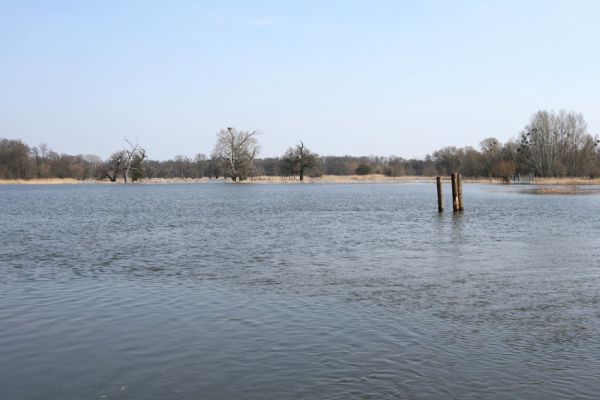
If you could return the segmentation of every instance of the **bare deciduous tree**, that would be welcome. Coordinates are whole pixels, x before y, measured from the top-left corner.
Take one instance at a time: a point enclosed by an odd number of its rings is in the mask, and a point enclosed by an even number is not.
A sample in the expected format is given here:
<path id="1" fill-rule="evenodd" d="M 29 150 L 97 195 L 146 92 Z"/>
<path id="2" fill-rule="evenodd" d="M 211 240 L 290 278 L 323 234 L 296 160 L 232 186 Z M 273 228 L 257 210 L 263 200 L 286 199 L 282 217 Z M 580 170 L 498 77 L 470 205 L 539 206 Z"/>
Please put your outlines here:
<path id="1" fill-rule="evenodd" d="M 252 171 L 252 162 L 259 150 L 256 137 L 260 132 L 256 130 L 252 131 L 237 130 L 231 127 L 219 131 L 217 135 L 217 143 L 213 152 L 217 157 L 223 163 L 229 177 L 234 181 L 241 181 L 247 179 L 250 175 Z"/>
<path id="2" fill-rule="evenodd" d="M 404 160 L 402 158 L 395 156 L 390 156 L 388 160 L 386 169 L 384 170 L 385 174 L 394 178 L 405 174 Z"/>
<path id="3" fill-rule="evenodd" d="M 118 175 L 122 172 L 125 161 L 125 151 L 119 151 L 112 154 L 109 159 L 102 167 L 99 174 L 99 178 L 102 179 L 107 178 L 112 182 L 116 182 Z"/>
<path id="4" fill-rule="evenodd" d="M 112 182 L 116 182 L 119 175 L 123 177 L 124 182 L 127 183 L 129 180 L 136 181 L 144 177 L 144 161 L 147 155 L 146 152 L 137 142 L 134 144 L 127 139 L 124 139 L 128 145 L 128 147 L 112 154 L 109 159 L 101 168 L 98 175 L 100 179 L 108 178 Z"/>
<path id="5" fill-rule="evenodd" d="M 195 174 L 197 178 L 201 178 L 205 175 L 206 171 L 208 168 L 208 160 L 206 155 L 202 153 L 198 153 L 195 157 L 194 160 L 194 164 Z"/>
<path id="6" fill-rule="evenodd" d="M 433 158 L 436 165 L 439 173 L 446 174 L 459 171 L 462 161 L 464 154 L 464 150 L 453 146 L 448 146 L 434 152 L 433 154 Z"/>
<path id="7" fill-rule="evenodd" d="M 30 149 L 27 145 L 19 140 L 12 140 L 0 138 L 0 179 L 29 179 L 35 176 L 35 162 L 29 157 L 31 156 Z"/>
<path id="8" fill-rule="evenodd" d="M 533 115 L 530 122 L 521 133 L 521 145 L 520 149 L 524 160 L 535 175 L 540 176 L 580 176 L 591 167 L 589 163 L 593 162 L 595 149 L 597 145 L 597 140 L 587 133 L 587 124 L 580 113 L 561 111 L 559 112 L 539 111 Z"/>
<path id="9" fill-rule="evenodd" d="M 516 166 L 514 162 L 510 160 L 498 160 L 492 167 L 491 171 L 491 175 L 502 178 L 504 183 L 510 183 L 511 177 L 515 174 L 516 170 Z"/>
<path id="10" fill-rule="evenodd" d="M 134 144 L 130 141 L 128 139 L 124 139 L 129 146 L 129 147 L 124 150 L 125 158 L 124 168 L 123 173 L 124 182 L 127 183 L 129 177 L 134 181 L 140 179 L 143 175 L 143 161 L 146 157 L 146 152 L 137 142 Z"/>
<path id="11" fill-rule="evenodd" d="M 493 166 L 497 163 L 502 147 L 501 143 L 495 138 L 491 137 L 485 139 L 480 142 L 480 147 L 482 156 L 483 168 L 482 175 L 488 176 L 492 176 L 492 170 Z"/>
<path id="12" fill-rule="evenodd" d="M 306 172 L 311 169 L 315 168 L 317 165 L 318 155 L 313 153 L 305 147 L 302 141 L 299 142 L 301 143 L 294 148 L 289 148 L 281 159 L 281 170 L 290 175 L 298 175 L 300 180 L 303 181 Z"/>

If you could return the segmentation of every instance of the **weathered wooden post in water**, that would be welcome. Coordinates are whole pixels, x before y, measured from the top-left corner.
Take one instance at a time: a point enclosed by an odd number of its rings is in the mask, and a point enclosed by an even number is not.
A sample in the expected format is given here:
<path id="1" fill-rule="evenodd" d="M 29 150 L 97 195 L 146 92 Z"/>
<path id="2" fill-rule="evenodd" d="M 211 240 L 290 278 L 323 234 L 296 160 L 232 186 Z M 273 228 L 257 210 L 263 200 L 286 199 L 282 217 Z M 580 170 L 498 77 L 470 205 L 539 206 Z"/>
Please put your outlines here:
<path id="1" fill-rule="evenodd" d="M 457 179 L 458 181 L 458 174 L 454 173 L 451 174 L 452 196 L 453 212 L 457 212 L 459 211 L 459 207 L 458 184 Z"/>
<path id="2" fill-rule="evenodd" d="M 463 194 L 462 179 L 462 175 L 457 173 L 452 173 L 451 178 L 452 198 L 453 212 L 460 212 L 464 211 Z M 437 192 L 438 200 L 438 212 L 444 212 L 444 207 L 443 190 L 441 177 L 436 177 Z"/>
<path id="3" fill-rule="evenodd" d="M 437 188 L 438 208 L 438 212 L 443 212 L 444 210 L 443 191 L 441 177 L 436 177 Z"/>
<path id="4" fill-rule="evenodd" d="M 464 212 L 463 195 L 462 178 L 462 174 L 457 174 L 457 181 L 458 207 L 458 211 L 462 212 L 463 210 Z"/>

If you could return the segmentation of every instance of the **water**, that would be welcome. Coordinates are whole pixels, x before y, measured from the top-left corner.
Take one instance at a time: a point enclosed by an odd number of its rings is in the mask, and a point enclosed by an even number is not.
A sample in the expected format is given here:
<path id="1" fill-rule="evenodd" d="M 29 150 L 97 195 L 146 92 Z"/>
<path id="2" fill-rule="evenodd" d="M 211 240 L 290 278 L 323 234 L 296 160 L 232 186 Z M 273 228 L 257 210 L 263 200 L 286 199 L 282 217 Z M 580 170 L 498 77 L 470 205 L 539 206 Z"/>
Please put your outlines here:
<path id="1" fill-rule="evenodd" d="M 598 398 L 600 391 L 600 195 L 546 196 L 519 193 L 519 187 L 465 185 L 465 215 L 437 214 L 434 184 L 286 185 L 205 185 L 148 185 L 0 186 L 0 398 L 5 399 L 224 399 L 229 398 L 262 399 L 311 398 L 334 399 L 433 399 Z"/>

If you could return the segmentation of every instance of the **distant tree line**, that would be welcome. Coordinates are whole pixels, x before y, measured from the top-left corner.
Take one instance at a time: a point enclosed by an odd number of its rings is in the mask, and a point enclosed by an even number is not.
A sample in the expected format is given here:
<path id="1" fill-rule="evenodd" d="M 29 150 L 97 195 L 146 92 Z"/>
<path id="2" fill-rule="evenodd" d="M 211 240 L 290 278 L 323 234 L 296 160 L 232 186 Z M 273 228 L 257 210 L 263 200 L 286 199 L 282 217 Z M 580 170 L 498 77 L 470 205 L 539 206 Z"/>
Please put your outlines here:
<path id="1" fill-rule="evenodd" d="M 193 157 L 179 155 L 167 161 L 150 160 L 142 145 L 128 141 L 105 161 L 94 155 L 69 155 L 56 153 L 43 144 L 31 148 L 19 140 L 0 139 L 0 179 L 66 178 L 107 180 L 128 182 L 154 178 L 224 178 L 241 181 L 260 175 L 285 177 L 289 179 L 303 180 L 305 176 L 316 177 L 323 175 L 383 174 L 392 178 L 407 175 L 424 176 L 447 175 L 454 171 L 468 177 L 497 177 L 508 181 L 515 176 L 526 175 L 541 177 L 600 177 L 600 154 L 598 137 L 590 135 L 583 115 L 573 112 L 537 111 L 515 140 L 503 143 L 492 137 L 481 141 L 478 148 L 447 146 L 421 159 L 406 159 L 395 156 L 320 156 L 306 147 L 302 141 L 292 146 L 279 157 L 257 158 L 259 151 L 258 141 L 259 131 L 245 131 L 229 127 L 218 132 L 216 144 L 210 156 L 200 153 Z"/>
<path id="2" fill-rule="evenodd" d="M 12 140 L 0 138 L 0 179 L 9 179 L 60 178 L 71 178 L 82 180 L 96 177 L 96 167 L 103 163 L 99 157 L 91 155 L 86 156 L 82 155 L 75 156 L 64 154 L 60 154 L 49 149 L 47 145 L 43 144 L 34 147 L 30 147 L 19 140 Z"/>

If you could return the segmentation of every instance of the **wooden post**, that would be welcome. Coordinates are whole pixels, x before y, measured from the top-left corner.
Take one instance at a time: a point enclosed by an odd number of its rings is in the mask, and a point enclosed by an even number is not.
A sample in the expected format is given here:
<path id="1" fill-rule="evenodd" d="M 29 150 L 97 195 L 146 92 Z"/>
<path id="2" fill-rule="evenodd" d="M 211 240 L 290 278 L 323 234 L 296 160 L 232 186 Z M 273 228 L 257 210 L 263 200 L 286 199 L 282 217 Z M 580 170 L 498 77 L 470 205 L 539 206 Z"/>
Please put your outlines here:
<path id="1" fill-rule="evenodd" d="M 438 212 L 443 212 L 444 210 L 443 193 L 441 177 L 436 177 L 437 189 L 438 208 Z"/>
<path id="2" fill-rule="evenodd" d="M 457 173 L 452 173 L 451 175 L 452 195 L 453 211 L 455 212 L 459 211 L 458 196 Z"/>
<path id="3" fill-rule="evenodd" d="M 463 194 L 462 180 L 462 176 L 461 174 L 457 174 L 457 178 L 458 198 L 458 211 L 464 211 Z"/>

